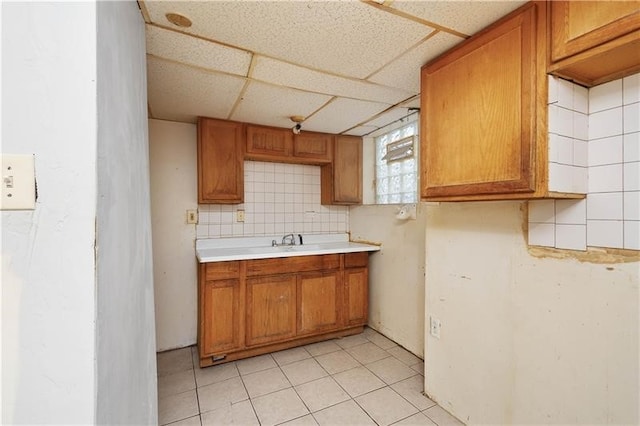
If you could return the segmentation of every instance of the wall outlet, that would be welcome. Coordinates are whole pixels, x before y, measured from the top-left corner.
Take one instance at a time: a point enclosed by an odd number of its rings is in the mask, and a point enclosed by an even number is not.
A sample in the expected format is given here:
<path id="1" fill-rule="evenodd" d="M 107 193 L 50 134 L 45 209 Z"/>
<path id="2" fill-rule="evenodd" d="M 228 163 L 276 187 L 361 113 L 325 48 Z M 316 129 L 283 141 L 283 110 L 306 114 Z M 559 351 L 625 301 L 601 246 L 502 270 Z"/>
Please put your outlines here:
<path id="1" fill-rule="evenodd" d="M 243 210 L 237 210 L 236 213 L 236 218 L 237 222 L 244 222 L 245 220 L 245 211 Z"/>
<path id="2" fill-rule="evenodd" d="M 441 321 L 440 320 L 433 317 L 430 317 L 430 334 L 434 337 L 438 339 L 440 338 L 441 325 Z"/>
<path id="3" fill-rule="evenodd" d="M 198 215 L 197 210 L 187 210 L 187 224 L 197 224 L 198 222 Z"/>

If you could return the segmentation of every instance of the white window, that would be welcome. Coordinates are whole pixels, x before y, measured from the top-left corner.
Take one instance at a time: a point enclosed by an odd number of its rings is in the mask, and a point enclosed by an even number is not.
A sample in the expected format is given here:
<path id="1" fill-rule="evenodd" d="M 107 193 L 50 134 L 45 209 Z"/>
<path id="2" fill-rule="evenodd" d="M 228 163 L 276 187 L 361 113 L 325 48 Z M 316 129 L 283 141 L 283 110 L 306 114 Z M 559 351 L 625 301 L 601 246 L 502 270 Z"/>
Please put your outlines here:
<path id="1" fill-rule="evenodd" d="M 418 199 L 418 171 L 417 150 L 419 145 L 418 134 L 418 120 L 412 122 L 375 138 L 376 152 L 376 204 L 393 204 L 416 203 Z"/>

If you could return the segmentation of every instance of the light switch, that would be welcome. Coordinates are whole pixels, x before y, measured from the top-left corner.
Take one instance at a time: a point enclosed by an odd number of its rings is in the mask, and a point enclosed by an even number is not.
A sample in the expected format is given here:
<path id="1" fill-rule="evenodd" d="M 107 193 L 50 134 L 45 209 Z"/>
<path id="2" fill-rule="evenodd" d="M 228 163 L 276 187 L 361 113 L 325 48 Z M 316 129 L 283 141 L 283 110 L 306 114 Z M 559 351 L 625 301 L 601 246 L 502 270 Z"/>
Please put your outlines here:
<path id="1" fill-rule="evenodd" d="M 197 210 L 187 210 L 187 224 L 197 224 L 198 222 L 198 215 Z"/>
<path id="2" fill-rule="evenodd" d="M 25 155 L 1 154 L 2 172 L 0 210 L 31 210 L 35 209 L 36 192 L 35 183 L 34 155 L 28 154 Z"/>

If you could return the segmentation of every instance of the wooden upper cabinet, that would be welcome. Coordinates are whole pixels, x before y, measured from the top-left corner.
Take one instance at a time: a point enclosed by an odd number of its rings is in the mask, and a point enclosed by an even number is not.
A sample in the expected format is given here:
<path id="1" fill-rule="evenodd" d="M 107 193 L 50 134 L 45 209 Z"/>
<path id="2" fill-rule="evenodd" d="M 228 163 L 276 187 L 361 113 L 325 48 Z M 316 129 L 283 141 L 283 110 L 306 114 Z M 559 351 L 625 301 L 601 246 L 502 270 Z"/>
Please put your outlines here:
<path id="1" fill-rule="evenodd" d="M 229 121 L 204 118 L 199 118 L 198 123 L 198 203 L 238 204 L 243 202 L 244 194 L 244 147 L 245 137 L 243 124 Z"/>
<path id="2" fill-rule="evenodd" d="M 308 132 L 304 131 L 297 135 L 294 135 L 293 142 L 293 156 L 299 159 L 306 159 L 314 162 L 329 163 L 332 159 L 332 149 L 334 136 L 330 134 Z"/>
<path id="3" fill-rule="evenodd" d="M 550 71 L 562 77 L 568 78 L 589 86 L 595 85 L 631 74 L 640 70 L 640 6 L 638 1 L 553 1 L 549 3 L 550 12 L 551 62 Z"/>
<path id="4" fill-rule="evenodd" d="M 320 164 L 332 162 L 332 145 L 333 135 L 305 131 L 295 136 L 290 129 L 253 125 L 247 125 L 246 158 L 252 160 L 306 164 Z"/>
<path id="5" fill-rule="evenodd" d="M 325 166 L 321 169 L 321 200 L 322 204 L 342 204 L 346 205 L 362 203 L 362 138 L 353 136 L 337 136 L 334 141 L 333 148 L 333 164 Z"/>
<path id="6" fill-rule="evenodd" d="M 263 126 L 247 125 L 246 155 L 248 159 L 257 160 L 274 161 L 274 159 L 285 159 L 290 157 L 292 151 L 293 135 L 291 131 L 287 129 L 278 128 Z"/>
<path id="7" fill-rule="evenodd" d="M 544 53 L 544 24 L 540 30 L 538 18 L 544 23 L 544 4 L 530 3 L 423 67 L 421 75 L 421 198 L 426 199 L 462 199 L 521 198 L 533 196 L 537 188 L 537 180 L 547 169 L 535 170 L 537 150 L 545 150 L 537 143 L 541 140 L 546 142 L 546 83 Z"/>

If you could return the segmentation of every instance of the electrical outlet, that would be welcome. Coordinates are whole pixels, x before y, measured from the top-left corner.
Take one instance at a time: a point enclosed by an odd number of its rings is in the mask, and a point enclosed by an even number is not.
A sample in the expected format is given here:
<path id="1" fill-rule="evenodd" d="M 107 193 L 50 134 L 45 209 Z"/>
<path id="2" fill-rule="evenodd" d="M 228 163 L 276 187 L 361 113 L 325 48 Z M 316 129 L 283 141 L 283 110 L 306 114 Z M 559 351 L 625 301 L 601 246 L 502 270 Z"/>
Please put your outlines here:
<path id="1" fill-rule="evenodd" d="M 237 222 L 244 222 L 245 220 L 245 211 L 243 210 L 237 210 L 236 213 L 236 218 Z"/>
<path id="2" fill-rule="evenodd" d="M 434 337 L 438 339 L 440 338 L 441 325 L 441 321 L 440 320 L 433 317 L 430 317 L 430 334 Z"/>
<path id="3" fill-rule="evenodd" d="M 198 222 L 198 215 L 197 210 L 187 210 L 187 224 L 197 224 Z"/>

